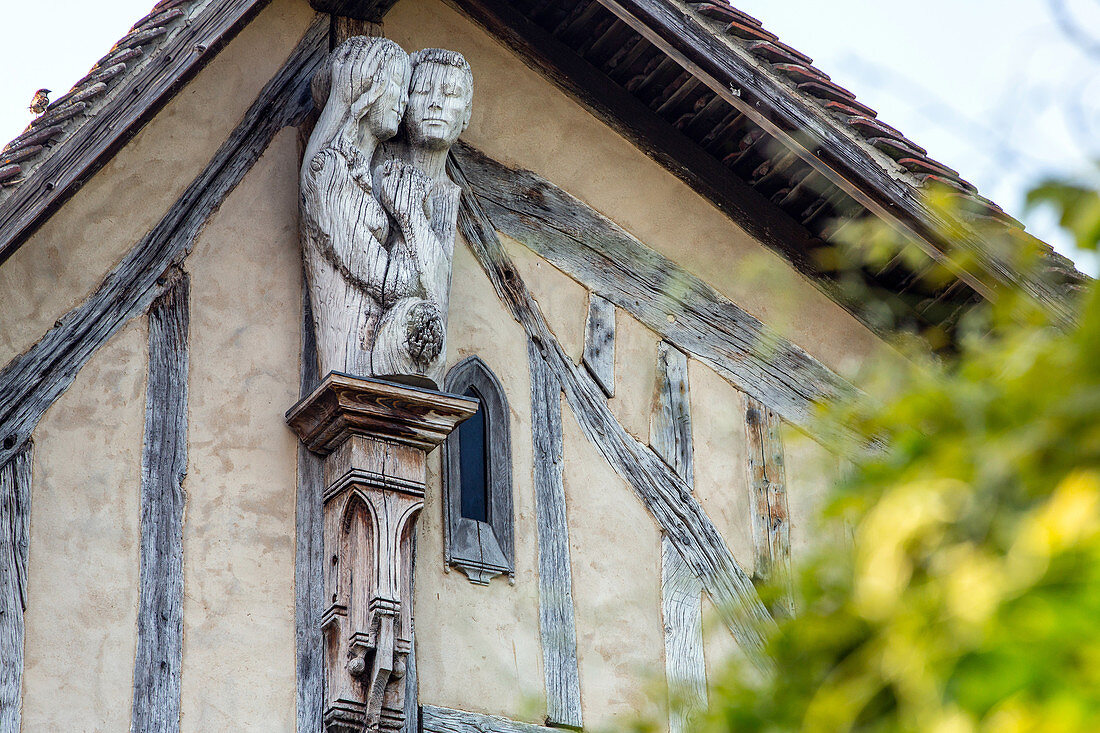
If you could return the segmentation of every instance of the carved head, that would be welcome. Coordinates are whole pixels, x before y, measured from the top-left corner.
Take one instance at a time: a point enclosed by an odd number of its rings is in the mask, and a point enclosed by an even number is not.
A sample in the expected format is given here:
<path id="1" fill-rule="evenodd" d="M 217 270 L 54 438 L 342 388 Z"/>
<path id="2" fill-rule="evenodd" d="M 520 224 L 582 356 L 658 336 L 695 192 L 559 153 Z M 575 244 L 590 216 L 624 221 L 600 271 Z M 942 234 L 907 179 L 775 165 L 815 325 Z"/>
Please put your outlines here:
<path id="1" fill-rule="evenodd" d="M 412 146 L 439 149 L 449 148 L 469 124 L 472 111 L 473 80 L 470 66 L 460 53 L 446 50 L 429 48 L 418 51 L 411 56 L 412 74 L 405 120 L 408 141 Z"/>
<path id="2" fill-rule="evenodd" d="M 354 36 L 341 43 L 330 55 L 330 62 L 314 80 L 313 89 L 315 100 L 319 97 L 327 99 L 326 106 L 335 104 L 347 111 L 348 122 L 355 125 L 360 136 L 368 134 L 378 140 L 385 140 L 394 136 L 398 130 L 408 99 L 407 88 L 411 71 L 409 57 L 399 45 L 388 39 L 376 37 Z"/>

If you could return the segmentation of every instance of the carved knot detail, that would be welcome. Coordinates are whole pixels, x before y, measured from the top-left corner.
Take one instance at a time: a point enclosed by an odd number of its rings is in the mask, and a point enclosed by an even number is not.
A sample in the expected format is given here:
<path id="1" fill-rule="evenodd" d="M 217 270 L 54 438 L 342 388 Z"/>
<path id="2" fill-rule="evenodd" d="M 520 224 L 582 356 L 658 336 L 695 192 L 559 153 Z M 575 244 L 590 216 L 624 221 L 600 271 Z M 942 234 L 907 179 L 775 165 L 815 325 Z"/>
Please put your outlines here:
<path id="1" fill-rule="evenodd" d="M 409 311 L 406 322 L 406 334 L 409 352 L 414 362 L 423 369 L 429 365 L 440 353 L 444 340 L 444 326 L 442 318 L 436 306 L 432 302 L 424 301 L 413 306 Z"/>

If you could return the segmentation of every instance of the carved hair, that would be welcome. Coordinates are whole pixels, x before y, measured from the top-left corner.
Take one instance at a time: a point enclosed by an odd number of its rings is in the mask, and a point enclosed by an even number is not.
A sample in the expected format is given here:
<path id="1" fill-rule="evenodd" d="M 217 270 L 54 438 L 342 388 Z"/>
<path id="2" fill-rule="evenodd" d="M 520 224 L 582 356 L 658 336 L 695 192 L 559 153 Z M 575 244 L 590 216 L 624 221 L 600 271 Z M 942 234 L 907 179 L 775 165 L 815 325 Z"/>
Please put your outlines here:
<path id="1" fill-rule="evenodd" d="M 424 48 L 410 55 L 410 61 L 414 76 L 419 65 L 425 63 L 445 65 L 457 68 L 463 71 L 467 84 L 467 88 L 472 95 L 473 79 L 471 68 L 463 56 L 457 52 L 444 49 L 432 48 Z"/>
<path id="2" fill-rule="evenodd" d="M 315 106 L 319 109 L 324 107 L 334 87 L 332 83 L 333 78 L 345 82 L 334 85 L 338 94 L 347 94 L 346 101 L 354 100 L 373 86 L 381 92 L 381 83 L 385 78 L 390 64 L 406 56 L 404 50 L 392 40 L 380 37 L 353 36 L 344 41 L 331 52 L 328 63 L 322 65 L 315 74 L 311 84 L 311 90 Z"/>

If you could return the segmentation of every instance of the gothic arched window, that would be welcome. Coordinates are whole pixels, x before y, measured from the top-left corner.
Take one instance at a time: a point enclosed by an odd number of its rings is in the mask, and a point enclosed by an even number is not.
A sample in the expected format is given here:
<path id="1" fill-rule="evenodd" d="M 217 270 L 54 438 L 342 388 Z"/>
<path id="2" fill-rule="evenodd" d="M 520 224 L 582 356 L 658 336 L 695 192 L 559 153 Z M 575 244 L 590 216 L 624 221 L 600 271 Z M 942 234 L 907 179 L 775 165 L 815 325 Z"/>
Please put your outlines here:
<path id="1" fill-rule="evenodd" d="M 459 425 L 445 441 L 443 451 L 444 545 L 446 561 L 462 570 L 472 582 L 485 586 L 494 575 L 514 575 L 512 475 L 508 406 L 503 389 L 496 377 L 478 356 L 470 356 L 452 368 L 446 376 L 444 387 L 447 392 L 477 398 L 481 404 L 476 414 Z"/>

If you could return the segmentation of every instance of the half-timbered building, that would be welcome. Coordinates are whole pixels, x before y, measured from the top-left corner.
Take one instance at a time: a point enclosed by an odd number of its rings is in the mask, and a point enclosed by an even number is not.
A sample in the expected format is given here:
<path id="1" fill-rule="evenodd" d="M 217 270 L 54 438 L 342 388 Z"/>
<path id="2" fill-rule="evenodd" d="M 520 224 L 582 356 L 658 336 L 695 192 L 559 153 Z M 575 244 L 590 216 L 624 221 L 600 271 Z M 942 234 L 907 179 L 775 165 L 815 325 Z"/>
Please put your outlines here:
<path id="1" fill-rule="evenodd" d="M 754 19 L 717 0 L 163 0 L 0 155 L 0 731 L 392 731 L 536 733 L 547 726 L 599 730 L 632 715 L 663 719 L 677 733 L 729 655 L 759 660 L 761 633 L 772 621 L 753 584 L 815 543 L 815 510 L 838 462 L 813 439 L 813 404 L 859 390 L 859 366 L 872 359 L 899 359 L 889 343 L 900 329 L 949 345 L 959 314 L 1010 283 L 1069 318 L 1066 294 L 1081 278 L 1067 261 L 1047 251 L 1048 278 L 1019 272 L 964 225 L 949 243 L 943 216 L 922 194 L 934 182 L 965 202 L 969 218 L 1020 226 Z M 842 272 L 843 223 L 879 219 L 905 234 L 925 256 Z"/>

